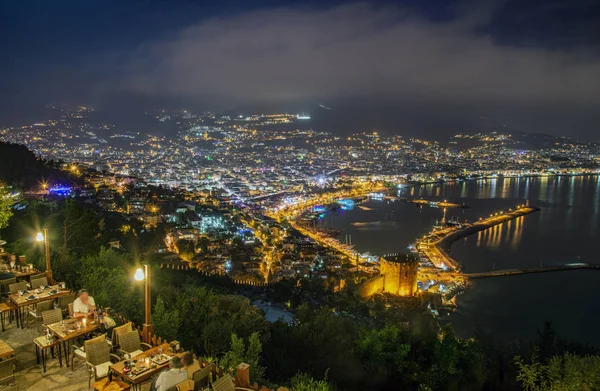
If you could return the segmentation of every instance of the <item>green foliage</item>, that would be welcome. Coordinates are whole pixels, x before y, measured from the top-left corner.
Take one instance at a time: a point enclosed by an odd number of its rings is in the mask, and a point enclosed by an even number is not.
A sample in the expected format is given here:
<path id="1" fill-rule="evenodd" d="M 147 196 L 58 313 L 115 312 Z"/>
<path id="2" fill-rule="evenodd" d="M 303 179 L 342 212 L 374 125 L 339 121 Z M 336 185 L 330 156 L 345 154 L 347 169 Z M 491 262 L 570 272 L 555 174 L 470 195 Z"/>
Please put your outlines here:
<path id="1" fill-rule="evenodd" d="M 558 356 L 554 356 L 549 359 L 547 364 L 541 363 L 537 352 L 535 349 L 529 362 L 517 356 L 514 361 L 517 368 L 517 379 L 525 391 L 590 391 L 600 389 L 600 356 L 594 355 L 579 356 L 574 354 L 568 353 Z"/>
<path id="2" fill-rule="evenodd" d="M 159 296 L 154 307 L 152 315 L 152 320 L 155 334 L 168 341 L 176 340 L 178 337 L 178 332 L 182 322 L 179 311 L 177 308 L 168 309 L 165 304 L 163 299 Z"/>
<path id="3" fill-rule="evenodd" d="M 83 258 L 80 270 L 80 276 L 81 286 L 87 289 L 94 298 L 97 304 L 104 306 L 110 306 L 113 310 L 138 323 L 141 319 L 143 304 L 143 298 L 141 292 L 141 284 L 133 284 L 130 280 L 130 276 L 135 267 L 131 259 L 110 249 L 102 248 L 98 254 L 89 256 Z"/>
<path id="4" fill-rule="evenodd" d="M 14 202 L 9 191 L 0 183 L 0 231 L 8 226 L 8 222 L 13 215 L 13 211 L 12 207 Z"/>
<path id="5" fill-rule="evenodd" d="M 94 239 L 99 235 L 99 220 L 95 213 L 91 209 L 83 207 L 73 200 L 67 200 L 62 210 L 60 221 L 62 232 L 62 246 L 70 251 L 74 251 L 78 254 L 85 254 L 98 249 L 98 244 Z"/>
<path id="6" fill-rule="evenodd" d="M 443 386 L 444 390 L 480 390 L 485 380 L 486 371 L 485 364 L 485 357 L 476 340 L 471 339 L 463 340 L 457 338 L 449 328 L 444 328 L 433 346 L 432 365 L 427 368 L 424 372 L 423 379 L 423 383 L 430 386 L 433 389 L 439 389 Z"/>
<path id="7" fill-rule="evenodd" d="M 182 322 L 177 333 L 183 345 L 195 352 L 202 355 L 215 356 L 222 354 L 230 349 L 231 336 L 233 332 L 242 338 L 249 338 L 253 332 L 264 330 L 264 319 L 259 310 L 255 307 L 244 297 L 231 295 L 220 295 L 205 287 L 201 287 L 187 282 L 180 289 L 168 288 L 162 288 L 160 294 L 166 308 L 177 308 Z"/>
<path id="8" fill-rule="evenodd" d="M 367 369 L 372 373 L 376 371 L 383 371 L 388 375 L 393 373 L 394 371 L 401 370 L 407 366 L 406 360 L 411 349 L 408 333 L 403 333 L 399 328 L 392 326 L 387 326 L 381 329 L 366 329 L 362 331 L 356 343 L 356 351 Z"/>
<path id="9" fill-rule="evenodd" d="M 332 389 L 326 380 L 317 380 L 313 379 L 310 375 L 303 373 L 299 373 L 292 378 L 291 383 L 291 391 L 331 391 Z"/>
<path id="10" fill-rule="evenodd" d="M 262 349 L 262 344 L 260 341 L 258 332 L 255 332 L 250 335 L 247 349 L 243 339 L 239 337 L 234 333 L 231 334 L 231 346 L 229 351 L 225 353 L 219 363 L 220 366 L 230 373 L 234 373 L 236 368 L 240 363 L 244 362 L 250 365 L 250 375 L 252 379 L 260 379 L 264 377 L 264 369 L 260 364 L 260 360 Z"/>
<path id="11" fill-rule="evenodd" d="M 192 242 L 188 240 L 179 240 L 176 244 L 178 251 L 180 257 L 184 260 L 188 262 L 192 262 L 194 259 L 196 255 L 193 242 Z"/>

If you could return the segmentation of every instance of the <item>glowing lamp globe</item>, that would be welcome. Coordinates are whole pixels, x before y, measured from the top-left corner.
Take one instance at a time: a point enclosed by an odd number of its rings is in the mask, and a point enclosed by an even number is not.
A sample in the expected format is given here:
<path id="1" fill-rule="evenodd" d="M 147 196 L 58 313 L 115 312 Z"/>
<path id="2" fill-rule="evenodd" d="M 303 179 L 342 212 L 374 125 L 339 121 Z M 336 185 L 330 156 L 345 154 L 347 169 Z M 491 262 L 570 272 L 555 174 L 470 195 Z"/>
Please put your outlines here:
<path id="1" fill-rule="evenodd" d="M 134 276 L 135 280 L 139 281 L 143 281 L 145 279 L 145 275 L 143 270 L 140 268 L 138 268 Z"/>
<path id="2" fill-rule="evenodd" d="M 36 236 L 36 241 L 40 242 L 44 241 L 44 235 L 40 232 L 38 232 Z"/>

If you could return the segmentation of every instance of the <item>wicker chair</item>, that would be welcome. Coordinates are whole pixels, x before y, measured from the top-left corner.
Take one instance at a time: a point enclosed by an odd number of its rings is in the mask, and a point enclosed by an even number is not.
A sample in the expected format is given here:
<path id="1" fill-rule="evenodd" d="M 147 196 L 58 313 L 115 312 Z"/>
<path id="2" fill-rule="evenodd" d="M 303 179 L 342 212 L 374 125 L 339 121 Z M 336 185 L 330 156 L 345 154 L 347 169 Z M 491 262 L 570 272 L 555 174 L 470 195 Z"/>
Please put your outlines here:
<path id="1" fill-rule="evenodd" d="M 234 380 L 229 374 L 226 374 L 221 377 L 215 381 L 211 383 L 213 391 L 252 391 L 252 389 L 250 388 L 236 387 Z"/>
<path id="2" fill-rule="evenodd" d="M 42 277 L 40 278 L 36 278 L 38 279 L 31 278 L 31 282 L 30 285 L 32 289 L 36 289 L 43 285 L 43 286 L 47 286 L 48 285 L 48 281 L 46 277 Z"/>
<path id="3" fill-rule="evenodd" d="M 86 356 L 86 362 L 89 372 L 88 387 L 90 387 L 92 378 L 96 381 L 107 376 L 110 366 L 115 362 L 120 361 L 119 357 L 110 353 L 111 348 L 110 347 L 106 340 L 105 335 L 86 341 L 84 345 Z"/>
<path id="4" fill-rule="evenodd" d="M 27 284 L 24 282 L 16 282 L 18 283 L 10 284 L 9 287 L 10 294 L 14 294 L 20 291 L 26 291 L 27 289 Z"/>
<path id="5" fill-rule="evenodd" d="M 114 328 L 112 332 L 111 341 L 113 348 L 118 348 L 119 344 L 119 339 L 120 335 L 133 331 L 133 326 L 131 322 L 129 322 Z"/>
<path id="6" fill-rule="evenodd" d="M 211 376 L 212 370 L 211 366 L 207 366 L 193 373 L 191 380 L 194 382 L 194 390 L 203 390 L 209 387 Z"/>
<path id="7" fill-rule="evenodd" d="M 15 367 L 14 358 L 7 359 L 3 359 L 0 363 L 0 384 L 5 384 L 6 380 L 10 380 L 10 384 L 14 384 L 15 380 L 15 374 L 14 376 Z"/>
<path id="8" fill-rule="evenodd" d="M 68 310 L 70 304 L 74 302 L 76 298 L 76 294 L 72 293 L 58 298 L 58 304 L 62 311 L 66 314 Z"/>
<path id="9" fill-rule="evenodd" d="M 16 283 L 16 277 L 15 277 L 7 279 L 1 280 L 0 281 L 0 292 L 4 297 L 8 297 L 9 294 L 11 294 L 9 286 Z"/>
<path id="10" fill-rule="evenodd" d="M 54 300 L 48 300 L 36 304 L 33 309 L 28 312 L 28 314 L 34 318 L 36 323 L 40 320 L 42 319 L 42 313 L 49 310 L 53 309 L 54 304 Z M 29 316 L 27 316 L 27 328 L 29 325 Z"/>
<path id="11" fill-rule="evenodd" d="M 47 326 L 51 324 L 59 322 L 63 319 L 62 315 L 62 311 L 59 309 L 53 309 L 45 311 L 41 312 L 42 318 L 42 325 Z"/>
<path id="12" fill-rule="evenodd" d="M 124 333 L 119 336 L 119 347 L 118 352 L 123 355 L 130 354 L 130 357 L 134 357 L 140 354 L 145 350 L 152 348 L 152 346 L 146 343 L 141 342 L 139 332 L 136 330 Z"/>

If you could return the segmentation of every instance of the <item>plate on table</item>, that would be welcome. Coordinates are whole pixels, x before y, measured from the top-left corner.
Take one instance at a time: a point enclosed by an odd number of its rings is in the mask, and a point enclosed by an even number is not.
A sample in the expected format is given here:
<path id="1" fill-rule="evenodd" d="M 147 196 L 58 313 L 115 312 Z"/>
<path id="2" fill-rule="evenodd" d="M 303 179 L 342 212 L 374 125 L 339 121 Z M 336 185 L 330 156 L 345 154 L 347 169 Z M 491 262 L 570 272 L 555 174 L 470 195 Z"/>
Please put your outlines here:
<path id="1" fill-rule="evenodd" d="M 54 289 L 55 290 L 50 291 L 49 293 L 50 295 L 54 295 L 60 292 L 58 292 L 58 291 Z"/>

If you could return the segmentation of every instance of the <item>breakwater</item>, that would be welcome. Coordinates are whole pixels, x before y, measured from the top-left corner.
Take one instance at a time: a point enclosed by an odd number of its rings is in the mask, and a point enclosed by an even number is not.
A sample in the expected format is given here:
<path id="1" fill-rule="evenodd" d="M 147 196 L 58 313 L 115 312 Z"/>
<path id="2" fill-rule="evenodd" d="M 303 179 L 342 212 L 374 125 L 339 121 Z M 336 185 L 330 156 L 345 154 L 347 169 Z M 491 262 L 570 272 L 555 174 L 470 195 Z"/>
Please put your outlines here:
<path id="1" fill-rule="evenodd" d="M 452 243 L 467 236 L 490 228 L 508 221 L 514 219 L 539 211 L 540 209 L 536 207 L 524 206 L 526 207 L 520 207 L 515 210 L 500 214 L 496 214 L 469 225 L 459 230 L 454 231 L 445 236 L 432 246 L 437 250 L 438 255 L 443 259 L 446 265 L 450 265 L 455 269 L 460 269 L 460 263 L 453 258 L 449 254 Z"/>

